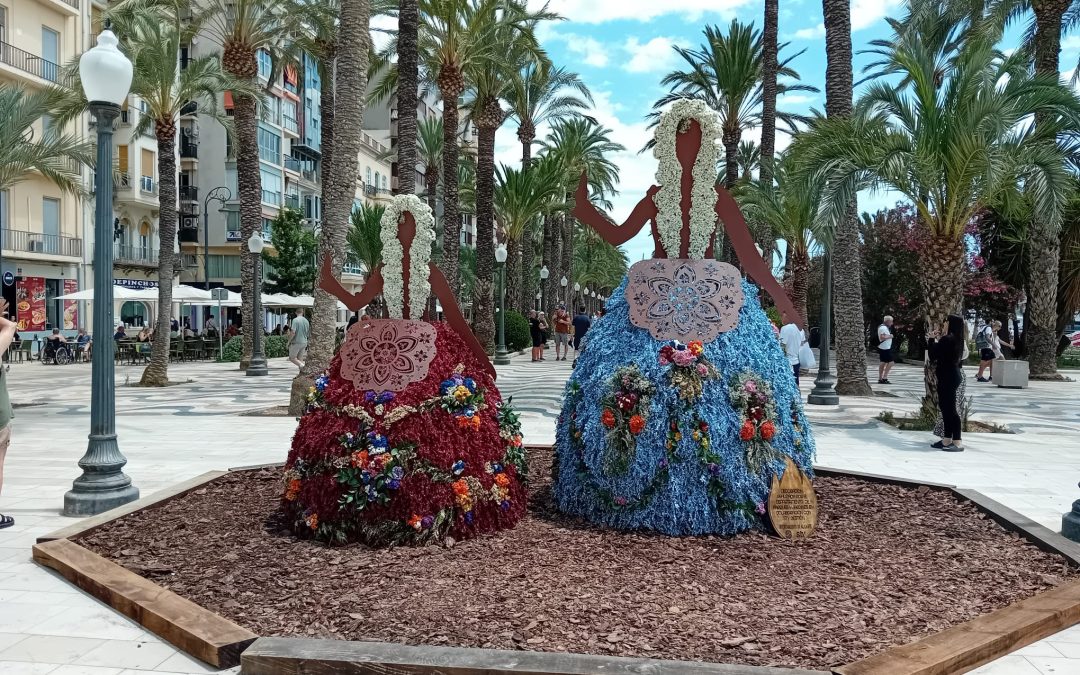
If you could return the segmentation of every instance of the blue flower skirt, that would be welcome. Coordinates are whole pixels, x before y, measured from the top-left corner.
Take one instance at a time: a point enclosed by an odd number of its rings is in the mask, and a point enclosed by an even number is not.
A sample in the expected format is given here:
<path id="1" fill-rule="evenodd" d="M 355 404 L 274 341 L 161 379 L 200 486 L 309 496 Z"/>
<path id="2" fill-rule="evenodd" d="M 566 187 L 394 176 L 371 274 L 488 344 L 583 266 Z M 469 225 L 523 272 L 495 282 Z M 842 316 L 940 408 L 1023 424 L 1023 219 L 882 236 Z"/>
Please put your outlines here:
<path id="1" fill-rule="evenodd" d="M 557 429 L 553 492 L 559 510 L 611 528 L 652 530 L 671 535 L 731 534 L 764 525 L 763 515 L 772 478 L 783 471 L 785 456 L 810 475 L 815 445 L 791 368 L 771 324 L 759 304 L 757 287 L 743 281 L 745 302 L 739 314 L 739 326 L 704 345 L 662 342 L 630 322 L 624 282 L 606 302 L 606 314 L 591 326 L 568 385 Z"/>

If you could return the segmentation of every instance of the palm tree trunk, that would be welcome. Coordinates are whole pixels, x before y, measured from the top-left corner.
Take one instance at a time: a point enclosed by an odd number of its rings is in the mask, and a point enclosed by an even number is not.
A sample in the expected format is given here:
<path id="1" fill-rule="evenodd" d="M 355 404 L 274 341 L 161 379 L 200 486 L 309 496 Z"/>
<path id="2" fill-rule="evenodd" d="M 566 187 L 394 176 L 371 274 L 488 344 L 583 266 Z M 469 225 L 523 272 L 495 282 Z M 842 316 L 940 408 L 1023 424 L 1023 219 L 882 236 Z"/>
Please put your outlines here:
<path id="1" fill-rule="evenodd" d="M 791 249 L 789 257 L 791 264 L 790 287 L 789 291 L 791 301 L 802 320 L 804 325 L 808 325 L 807 305 L 808 283 L 810 268 L 810 259 L 806 249 Z"/>
<path id="2" fill-rule="evenodd" d="M 775 134 L 778 57 L 778 0 L 764 0 L 764 20 L 762 38 L 762 128 L 761 132 L 759 177 L 762 184 L 770 188 L 773 180 L 773 164 L 775 149 Z"/>
<path id="3" fill-rule="evenodd" d="M 522 286 L 522 276 L 521 243 L 511 237 L 507 237 L 506 243 L 507 247 L 507 260 L 505 266 L 505 296 L 508 300 L 507 307 L 515 310 L 519 309 L 521 299 L 524 293 Z"/>
<path id="4" fill-rule="evenodd" d="M 493 299 L 494 251 L 493 195 L 494 185 L 494 148 L 497 125 L 478 124 L 478 143 L 476 189 L 477 212 L 476 223 L 477 230 L 476 239 L 477 273 L 474 288 L 474 330 L 479 341 L 489 353 L 493 352 L 495 335 Z M 488 108 L 498 107 L 498 100 L 491 100 L 484 103 L 480 119 L 485 123 L 496 116 Z M 501 110 L 496 117 L 501 118 Z"/>
<path id="5" fill-rule="evenodd" d="M 963 242 L 958 238 L 930 236 L 920 252 L 920 282 L 923 290 L 927 325 L 928 330 L 938 330 L 951 313 L 958 313 L 962 310 L 964 277 L 965 253 Z M 936 387 L 937 383 L 933 365 L 928 362 L 924 368 L 924 407 L 936 409 L 938 399 Z"/>
<path id="6" fill-rule="evenodd" d="M 459 256 L 461 220 L 459 208 L 458 177 L 459 148 L 458 143 L 459 111 L 457 107 L 458 98 L 464 90 L 464 81 L 458 69 L 446 66 L 440 72 L 438 82 L 443 104 L 443 136 L 444 140 L 442 177 L 443 183 L 443 244 L 442 269 L 455 296 L 460 301 Z"/>
<path id="7" fill-rule="evenodd" d="M 397 192 L 403 194 L 411 194 L 415 192 L 417 129 L 417 90 L 418 68 L 417 42 L 419 19 L 418 0 L 400 0 L 399 5 L 397 55 L 398 53 L 398 75 L 397 98 L 398 117 L 397 124 L 397 159 L 398 177 Z"/>
<path id="8" fill-rule="evenodd" d="M 364 92 L 367 85 L 370 7 L 370 0 L 341 0 L 336 75 L 334 83 L 335 123 L 332 140 L 334 156 L 354 159 L 359 154 L 364 108 Z M 324 176 L 323 219 L 319 244 L 319 268 L 328 255 L 333 261 L 332 269 L 338 277 L 345 261 L 346 241 L 357 177 L 357 161 L 339 161 L 331 163 L 329 176 Z M 306 395 L 316 376 L 328 369 L 335 345 L 337 299 L 317 285 L 315 292 L 307 359 L 303 368 L 293 381 L 290 394 L 290 413 L 297 414 L 302 412 Z M 341 84 L 341 96 L 336 96 L 337 84 Z"/>
<path id="9" fill-rule="evenodd" d="M 833 315 L 835 319 L 835 340 L 837 355 L 837 374 L 836 393 L 842 395 L 868 396 L 873 394 L 866 376 L 867 366 L 862 300 L 857 203 L 853 198 L 844 216 L 837 225 L 831 252 L 833 276 Z M 831 118 L 851 116 L 853 84 L 850 0 L 823 0 L 823 14 L 826 31 L 826 115 Z"/>
<path id="10" fill-rule="evenodd" d="M 738 166 L 738 146 L 740 135 L 737 129 L 724 129 L 722 133 L 722 140 L 725 150 L 725 187 L 730 190 L 737 184 L 739 175 Z"/>
<path id="11" fill-rule="evenodd" d="M 327 177 L 323 182 L 321 190 L 323 202 L 333 198 L 328 194 L 328 178 L 332 174 L 333 168 L 336 96 L 335 91 L 336 42 L 327 49 L 326 55 L 329 60 L 321 69 L 326 74 L 321 78 L 322 86 L 320 93 L 321 122 L 320 165 L 320 177 Z"/>
<path id="12" fill-rule="evenodd" d="M 526 303 L 532 288 L 532 278 L 535 259 L 534 223 L 530 223 L 524 228 L 520 244 L 521 260 L 521 280 L 519 297 L 515 299 L 515 308 L 521 309 Z M 552 267 L 545 259 L 541 264 L 547 264 Z"/>
<path id="13" fill-rule="evenodd" d="M 573 256 L 574 250 L 573 235 L 574 219 L 567 213 L 559 213 L 554 226 L 555 232 L 552 236 L 561 238 L 561 249 L 560 254 L 562 275 L 566 276 L 569 281 L 569 287 L 573 287 L 574 280 L 573 269 Z M 570 208 L 572 208 L 572 200 L 568 200 L 571 202 Z"/>
<path id="14" fill-rule="evenodd" d="M 1052 379 L 1057 377 L 1057 296 L 1059 288 L 1060 243 L 1057 229 L 1036 214 L 1031 228 L 1032 236 L 1029 259 L 1029 282 L 1028 305 L 1025 314 L 1025 344 L 1032 376 Z M 1031 6 L 1035 16 L 1035 49 L 1034 64 L 1036 73 L 1058 77 L 1061 35 L 1063 15 L 1071 4 L 1070 0 L 1032 0 Z M 1045 122 L 1038 115 L 1035 120 L 1036 125 Z"/>
<path id="15" fill-rule="evenodd" d="M 241 245 L 241 284 L 242 304 L 241 308 L 242 336 L 242 354 L 240 368 L 246 369 L 251 357 L 253 331 L 261 328 L 261 320 L 254 315 L 254 257 L 246 253 L 246 243 L 252 234 L 260 230 L 262 218 L 261 203 L 261 179 L 258 150 L 256 100 L 248 96 L 234 96 L 234 124 L 237 141 L 237 167 L 238 197 L 240 204 Z"/>
<path id="16" fill-rule="evenodd" d="M 176 125 L 170 119 L 167 124 L 155 125 L 158 149 L 159 225 L 158 307 L 150 360 L 141 377 L 140 384 L 144 386 L 166 386 L 168 382 L 168 368 L 170 348 L 170 326 L 172 302 L 172 287 L 175 270 L 175 255 L 174 251 L 178 226 L 175 145 Z"/>

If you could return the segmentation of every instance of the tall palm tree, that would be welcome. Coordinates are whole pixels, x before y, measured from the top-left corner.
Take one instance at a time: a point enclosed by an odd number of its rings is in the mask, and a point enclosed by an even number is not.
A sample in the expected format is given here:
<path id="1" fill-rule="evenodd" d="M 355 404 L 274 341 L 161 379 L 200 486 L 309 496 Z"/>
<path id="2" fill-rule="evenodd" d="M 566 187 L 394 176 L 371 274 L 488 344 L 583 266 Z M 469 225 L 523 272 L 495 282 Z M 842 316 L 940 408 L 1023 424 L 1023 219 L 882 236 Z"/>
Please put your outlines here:
<path id="1" fill-rule="evenodd" d="M 574 219 L 568 215 L 574 208 L 574 187 L 583 172 L 587 173 L 591 192 L 599 198 L 617 194 L 618 168 L 611 156 L 627 149 L 610 139 L 611 130 L 590 119 L 582 117 L 572 117 L 555 122 L 542 145 L 543 151 L 557 159 L 564 177 L 564 207 L 553 214 L 561 240 L 560 257 L 556 264 L 555 259 L 544 261 L 552 271 L 549 278 L 573 280 L 574 240 Z"/>
<path id="2" fill-rule="evenodd" d="M 578 228 L 576 235 L 577 244 L 574 248 L 574 272 L 573 283 L 577 283 L 583 288 L 587 287 L 593 290 L 605 289 L 609 291 L 617 287 L 625 276 L 628 269 L 628 258 L 623 250 L 606 242 L 592 228 Z"/>
<path id="3" fill-rule="evenodd" d="M 866 374 L 866 353 L 865 330 L 862 323 L 861 265 L 859 251 L 857 202 L 853 193 L 842 217 L 837 220 L 829 254 L 833 280 L 832 289 L 832 315 L 835 319 L 835 338 L 837 379 L 835 390 L 840 395 L 873 395 Z M 853 84 L 850 0 L 822 0 L 824 22 L 826 33 L 826 114 L 831 121 L 848 118 L 852 112 Z M 822 349 L 828 349 L 830 345 L 822 345 Z"/>
<path id="4" fill-rule="evenodd" d="M 495 176 L 494 152 L 496 131 L 508 117 L 500 102 L 511 88 L 516 74 L 531 61 L 543 67 L 550 66 L 533 33 L 534 27 L 539 21 L 555 17 L 546 11 L 530 12 L 520 0 L 477 0 L 481 5 L 492 4 L 497 6 L 491 37 L 500 47 L 500 58 L 473 62 L 465 71 L 472 84 L 472 99 L 470 103 L 470 117 L 478 131 L 477 154 L 477 205 L 476 228 L 477 275 L 473 298 L 474 330 L 480 343 L 491 353 L 495 347 L 494 303 L 492 294 L 494 275 L 494 208 L 493 199 Z"/>
<path id="5" fill-rule="evenodd" d="M 398 179 L 396 189 L 399 193 L 410 194 L 415 193 L 415 184 L 417 157 L 417 118 L 418 96 L 418 35 L 420 20 L 418 0 L 400 0 L 398 16 L 397 55 L 398 86 L 397 95 L 397 129 Z"/>
<path id="6" fill-rule="evenodd" d="M 38 173 L 67 193 L 77 195 L 82 194 L 80 164 L 94 165 L 94 149 L 92 145 L 80 141 L 75 135 L 64 132 L 62 124 L 55 124 L 43 134 L 34 133 L 33 126 L 47 114 L 59 119 L 60 113 L 70 102 L 70 91 L 59 88 L 27 90 L 19 86 L 0 84 L 0 189 L 8 189 Z"/>
<path id="7" fill-rule="evenodd" d="M 486 63 L 497 57 L 500 47 L 491 38 L 497 15 L 495 3 L 485 0 L 418 0 L 423 20 L 419 27 L 417 51 L 427 77 L 433 78 L 442 99 L 444 133 L 442 178 L 443 182 L 443 240 L 442 269 L 455 293 L 459 292 L 458 270 L 460 221 L 458 186 L 459 135 L 460 131 L 459 100 L 466 90 L 466 71 L 474 64 Z"/>
<path id="8" fill-rule="evenodd" d="M 686 98 L 702 100 L 719 114 L 726 162 L 726 187 L 732 188 L 738 180 L 738 148 L 743 130 L 761 124 L 764 93 L 762 83 L 763 53 L 761 35 L 753 26 L 733 20 L 725 34 L 717 26 L 707 26 L 704 30 L 705 42 L 696 49 L 674 46 L 675 50 L 684 62 L 685 70 L 676 70 L 667 74 L 660 82 L 672 90 L 654 104 L 655 111 L 648 116 L 654 125 L 658 122 L 663 109 L 675 100 Z M 776 93 L 781 94 L 797 91 L 817 91 L 815 87 L 797 83 L 800 75 L 789 65 L 802 51 L 777 64 L 777 75 L 795 82 L 777 82 Z M 777 111 L 774 117 L 790 132 L 794 132 L 796 123 L 807 120 L 803 115 Z M 781 52 L 786 44 L 778 47 Z M 651 140 L 645 147 L 652 147 Z"/>
<path id="9" fill-rule="evenodd" d="M 948 314 L 962 309 L 965 260 L 963 233 L 975 216 L 1005 193 L 1023 188 L 1031 195 L 1037 211 L 1055 227 L 1060 223 L 1062 207 L 1069 194 L 1069 180 L 1062 151 L 1050 141 L 1063 125 L 1024 125 L 1024 121 L 1037 115 L 1059 120 L 1080 118 L 1080 99 L 1053 78 L 1031 73 L 1021 51 L 1007 56 L 994 49 L 1000 34 L 970 35 L 953 54 L 944 54 L 920 40 L 903 40 L 895 46 L 890 65 L 883 73 L 888 79 L 871 82 L 851 116 L 818 121 L 811 130 L 797 138 L 791 150 L 798 158 L 798 166 L 822 185 L 822 206 L 839 235 L 856 190 L 865 185 L 896 189 L 914 204 L 926 241 L 919 254 L 928 327 L 940 326 Z M 927 369 L 927 400 L 933 396 L 933 370 Z M 845 266 L 844 258 L 837 256 L 837 270 Z M 835 312 L 840 318 L 846 310 L 838 305 Z M 898 89 L 894 83 L 898 78 L 907 84 Z"/>
<path id="10" fill-rule="evenodd" d="M 545 67 L 541 64 L 530 62 L 516 74 L 506 94 L 506 99 L 511 115 L 518 123 L 517 137 L 522 146 L 522 167 L 530 163 L 538 126 L 581 114 L 593 100 L 591 92 L 577 74 L 560 67 Z M 554 227 L 556 222 L 552 217 L 546 217 L 543 222 L 542 233 L 542 263 L 551 269 L 555 267 L 551 258 L 560 234 Z M 526 228 L 520 249 L 522 253 L 522 270 L 531 271 L 534 257 L 533 228 Z M 552 275 L 546 280 L 545 297 L 554 298 L 553 290 L 559 277 Z"/>
<path id="11" fill-rule="evenodd" d="M 444 127 L 442 119 L 437 117 L 426 117 L 417 124 L 417 141 L 416 146 L 418 159 L 425 167 L 425 196 L 432 213 L 436 213 L 438 189 L 440 179 L 443 153 Z M 437 230 L 440 228 L 437 222 Z"/>
<path id="12" fill-rule="evenodd" d="M 318 259 L 320 267 L 327 258 L 331 259 L 333 274 L 339 275 L 345 261 L 346 240 L 357 181 L 358 165 L 356 161 L 341 161 L 342 158 L 356 158 L 360 152 L 364 106 L 371 49 L 369 28 L 372 7 L 371 0 L 340 0 L 340 18 L 334 77 L 327 86 L 335 87 L 335 122 L 333 140 L 333 151 L 338 159 L 331 164 L 329 175 L 323 177 L 325 194 L 335 197 L 323 203 L 323 221 L 319 243 Z M 299 413 L 303 409 L 306 393 L 317 375 L 329 368 L 336 337 L 336 298 L 317 285 L 314 294 L 314 303 L 308 357 L 292 385 L 289 411 Z"/>
<path id="13" fill-rule="evenodd" d="M 790 175 L 782 155 L 774 173 L 775 185 L 768 184 L 762 179 L 747 184 L 740 189 L 739 201 L 749 221 L 762 224 L 769 230 L 771 240 L 782 239 L 786 245 L 785 268 L 787 272 L 786 285 L 791 301 L 807 326 L 807 294 L 810 265 L 810 248 L 815 240 L 820 240 L 824 233 L 818 214 L 818 191 L 810 189 L 803 183 Z"/>
<path id="14" fill-rule="evenodd" d="M 766 187 L 772 184 L 775 147 L 778 55 L 778 0 L 764 0 L 764 17 L 762 39 L 762 64 L 761 77 L 762 99 L 761 126 L 761 181 Z"/>
<path id="15" fill-rule="evenodd" d="M 351 226 L 347 234 L 346 241 L 350 255 L 363 266 L 365 281 L 382 262 L 381 221 L 385 211 L 385 206 L 376 204 L 364 204 L 353 210 L 350 217 Z"/>

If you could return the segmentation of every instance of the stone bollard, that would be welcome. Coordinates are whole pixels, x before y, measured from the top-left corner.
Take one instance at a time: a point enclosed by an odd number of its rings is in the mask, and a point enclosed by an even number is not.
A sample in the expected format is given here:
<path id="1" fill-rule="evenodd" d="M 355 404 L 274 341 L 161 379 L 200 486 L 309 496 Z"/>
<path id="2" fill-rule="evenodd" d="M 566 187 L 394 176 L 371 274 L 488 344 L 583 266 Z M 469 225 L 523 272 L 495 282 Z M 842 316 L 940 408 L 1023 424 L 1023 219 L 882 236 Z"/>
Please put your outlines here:
<path id="1" fill-rule="evenodd" d="M 1071 512 L 1064 514 L 1062 518 L 1062 535 L 1071 540 L 1080 542 L 1080 499 L 1073 502 Z"/>

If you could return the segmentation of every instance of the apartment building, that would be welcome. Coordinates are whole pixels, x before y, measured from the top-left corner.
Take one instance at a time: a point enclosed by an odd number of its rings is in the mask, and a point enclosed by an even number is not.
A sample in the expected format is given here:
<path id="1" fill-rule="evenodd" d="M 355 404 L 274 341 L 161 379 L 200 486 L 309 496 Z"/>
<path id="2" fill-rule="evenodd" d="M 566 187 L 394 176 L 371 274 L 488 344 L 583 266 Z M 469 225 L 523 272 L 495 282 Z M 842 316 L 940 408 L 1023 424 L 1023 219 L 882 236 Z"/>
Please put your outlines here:
<path id="1" fill-rule="evenodd" d="M 54 300 L 57 296 L 79 289 L 83 278 L 87 236 L 84 226 L 84 199 L 63 193 L 41 175 L 30 175 L 8 190 L 0 191 L 0 233 L 2 237 L 2 278 L 3 296 L 11 306 L 22 331 L 31 333 L 53 327 L 74 327 L 78 319 L 78 303 Z M 0 0 L 0 84 L 34 89 L 52 85 L 60 79 L 60 66 L 81 52 L 85 38 L 82 32 L 88 15 L 88 0 Z M 33 126 L 33 134 L 40 135 L 54 123 L 46 117 Z"/>

